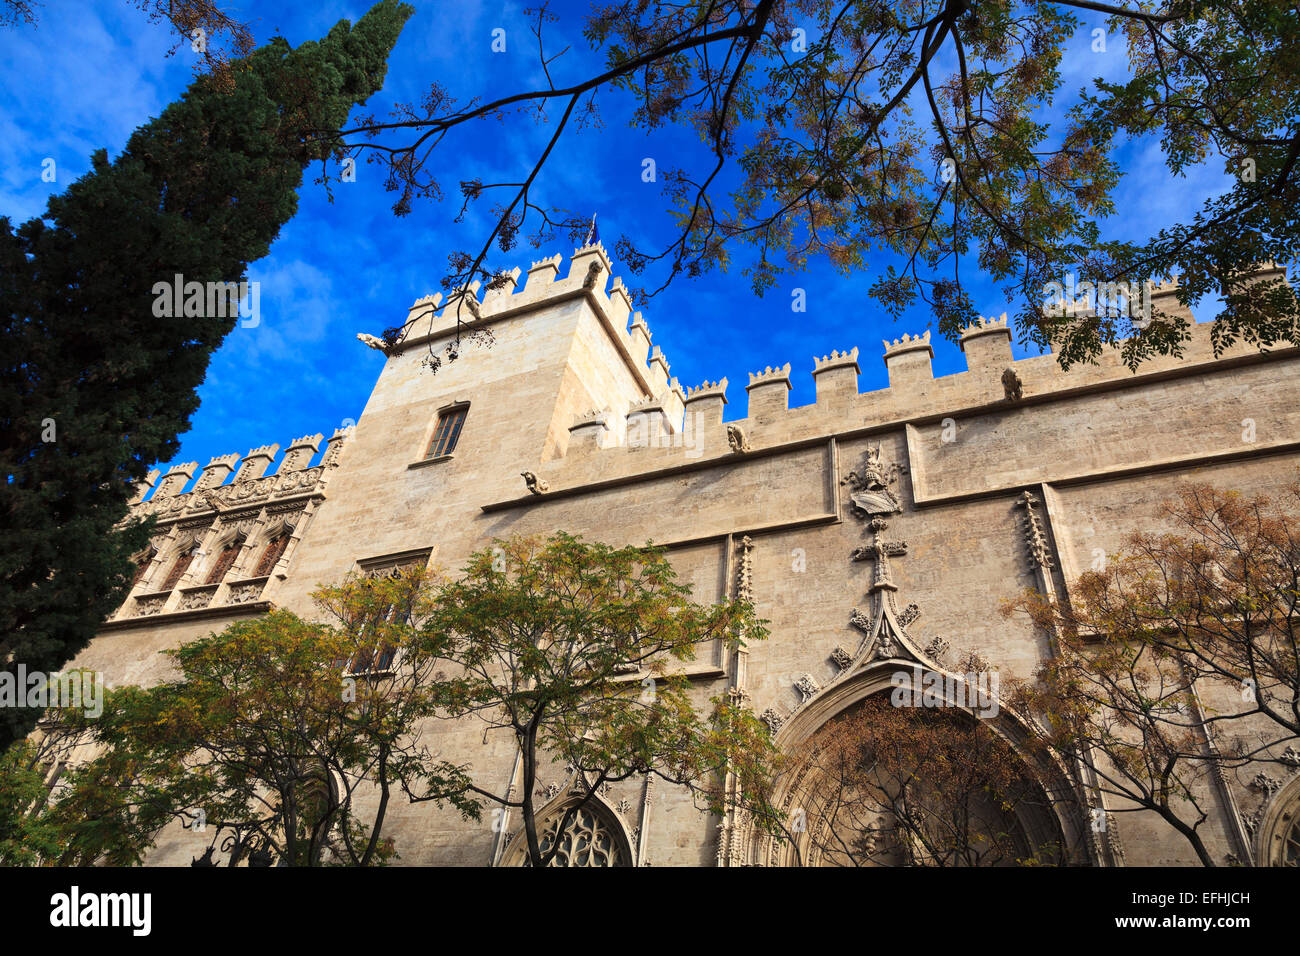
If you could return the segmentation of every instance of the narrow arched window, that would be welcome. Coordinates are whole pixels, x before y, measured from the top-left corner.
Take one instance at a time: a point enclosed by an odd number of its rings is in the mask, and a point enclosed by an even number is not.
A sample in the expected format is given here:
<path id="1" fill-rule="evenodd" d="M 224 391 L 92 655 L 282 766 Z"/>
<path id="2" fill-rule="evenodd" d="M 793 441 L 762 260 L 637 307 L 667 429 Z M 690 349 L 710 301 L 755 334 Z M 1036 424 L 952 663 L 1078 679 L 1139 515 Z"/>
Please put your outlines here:
<path id="1" fill-rule="evenodd" d="M 156 551 L 150 548 L 136 563 L 135 570 L 131 584 L 132 587 L 138 586 L 149 569 L 156 555 Z"/>
<path id="2" fill-rule="evenodd" d="M 244 539 L 237 537 L 226 544 L 220 552 L 205 581 L 208 585 L 219 584 L 236 561 L 244 543 Z"/>
<path id="3" fill-rule="evenodd" d="M 283 530 L 267 543 L 252 577 L 263 577 L 269 575 L 286 550 L 290 535 L 287 530 Z"/>
<path id="4" fill-rule="evenodd" d="M 440 413 L 434 434 L 426 453 L 426 459 L 443 457 L 452 453 L 456 445 L 467 414 L 468 405 L 462 405 L 444 410 Z"/>
<path id="5" fill-rule="evenodd" d="M 198 543 L 192 543 L 179 553 L 159 590 L 166 591 L 173 589 L 189 567 L 198 549 Z"/>

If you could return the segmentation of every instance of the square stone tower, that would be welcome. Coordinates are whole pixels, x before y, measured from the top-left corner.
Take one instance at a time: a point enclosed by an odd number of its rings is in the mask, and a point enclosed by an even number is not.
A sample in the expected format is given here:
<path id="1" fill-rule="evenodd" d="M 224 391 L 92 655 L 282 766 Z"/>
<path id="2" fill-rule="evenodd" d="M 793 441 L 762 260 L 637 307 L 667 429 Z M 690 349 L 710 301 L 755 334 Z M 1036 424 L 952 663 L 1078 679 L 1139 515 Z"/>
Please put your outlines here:
<path id="1" fill-rule="evenodd" d="M 575 251 L 567 276 L 559 277 L 560 255 L 533 263 L 520 290 L 513 280 L 477 299 L 477 287 L 459 303 L 444 304 L 441 294 L 420 299 L 409 309 L 404 340 L 392 347 L 340 465 L 330 498 L 317 514 L 309 541 L 304 541 L 280 601 L 291 608 L 307 607 L 309 592 L 320 582 L 334 582 L 357 567 L 429 551 L 432 565 L 454 570 L 465 556 L 512 529 L 480 513 L 481 502 L 511 498 L 526 492 L 524 474 L 565 455 L 572 443 L 597 445 L 620 442 L 630 415 L 638 422 L 652 405 L 660 431 L 678 432 L 683 416 L 683 396 L 658 348 L 651 355 L 649 330 L 639 313 L 628 330 L 631 302 L 619 278 L 610 286 L 611 266 L 604 248 L 598 244 Z M 441 359 L 435 372 L 429 369 L 430 355 Z"/>

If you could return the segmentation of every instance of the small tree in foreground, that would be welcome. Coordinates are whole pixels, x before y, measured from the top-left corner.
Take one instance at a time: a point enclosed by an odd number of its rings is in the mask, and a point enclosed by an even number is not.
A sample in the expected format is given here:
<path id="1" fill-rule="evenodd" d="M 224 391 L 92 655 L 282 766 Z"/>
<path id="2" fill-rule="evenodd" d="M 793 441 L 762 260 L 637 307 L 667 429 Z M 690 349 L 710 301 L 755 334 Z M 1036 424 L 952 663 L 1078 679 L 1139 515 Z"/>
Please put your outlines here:
<path id="1" fill-rule="evenodd" d="M 1300 735 L 1300 645 L 1297 641 L 1297 603 L 1300 599 L 1300 481 L 1293 481 L 1274 499 L 1199 485 L 1186 485 L 1161 510 L 1169 532 L 1131 534 L 1103 569 L 1083 573 L 1071 591 L 1071 600 L 1053 602 L 1033 592 L 1008 605 L 1006 611 L 1024 610 L 1041 629 L 1057 634 L 1061 654 L 1041 667 L 1037 683 L 1018 688 L 1019 705 L 1042 716 L 1042 743 L 1059 752 L 1093 753 L 1101 791 L 1155 812 L 1189 840 L 1203 864 L 1214 863 L 1198 831 L 1208 815 L 1196 793 L 1212 769 L 1242 769 L 1282 759 L 1282 749 Z"/>
<path id="2" fill-rule="evenodd" d="M 775 815 L 765 801 L 777 755 L 766 727 L 746 708 L 716 697 L 705 707 L 678 667 L 716 640 L 733 647 L 767 635 L 748 603 L 727 600 L 710 606 L 694 604 L 661 551 L 651 548 L 615 548 L 561 534 L 545 539 L 513 538 L 472 556 L 461 579 L 444 586 L 430 611 L 421 652 L 444 660 L 454 671 L 439 688 L 443 710 L 453 716 L 473 715 L 516 738 L 523 762 L 518 798 L 475 781 L 470 790 L 496 804 L 520 811 L 529 864 L 543 867 L 554 860 L 570 826 L 603 786 L 646 773 L 689 788 L 702 808 L 719 813 L 738 803 L 720 784 L 728 770 L 737 776 L 739 801 L 757 825 L 771 828 Z M 547 761 L 570 768 L 580 795 L 553 825 L 538 819 L 537 776 Z"/>
<path id="3" fill-rule="evenodd" d="M 460 768 L 435 758 L 419 740 L 418 723 L 435 715 L 436 683 L 432 659 L 419 653 L 413 639 L 432 599 L 424 573 L 410 570 L 389 577 L 352 579 L 317 593 L 317 602 L 331 620 L 318 624 L 279 610 L 169 652 L 181 670 L 180 678 L 149 688 L 123 687 L 108 695 L 103 715 L 93 721 L 74 711 L 59 712 L 61 746 L 88 744 L 96 754 L 73 769 L 48 807 L 43 793 L 29 812 L 29 830 L 38 823 L 56 833 L 53 852 L 39 851 L 30 862 L 127 865 L 139 863 L 166 824 L 175 820 L 212 835 L 208 858 L 220 847 L 232 866 L 259 853 L 286 865 L 376 865 L 396 856 L 394 841 L 381 836 L 392 797 L 405 786 L 422 799 L 446 800 L 468 816 L 477 816 L 477 804 L 463 796 L 468 786 Z"/>
<path id="4" fill-rule="evenodd" d="M 1090 765 L 1097 790 L 1111 799 L 1113 812 L 1152 811 L 1187 840 L 1203 865 L 1215 866 L 1201 829 L 1209 818 L 1202 789 L 1209 779 L 1205 753 L 1193 722 L 1192 693 L 1185 674 L 1167 654 L 1118 637 L 1100 643 L 1073 635 L 1062 635 L 1058 656 L 1040 666 L 1034 682 L 1013 682 L 1007 700 L 1019 711 L 1036 716 L 1030 746 Z M 1092 822 L 1096 827 L 1103 818 L 1098 813 Z"/>

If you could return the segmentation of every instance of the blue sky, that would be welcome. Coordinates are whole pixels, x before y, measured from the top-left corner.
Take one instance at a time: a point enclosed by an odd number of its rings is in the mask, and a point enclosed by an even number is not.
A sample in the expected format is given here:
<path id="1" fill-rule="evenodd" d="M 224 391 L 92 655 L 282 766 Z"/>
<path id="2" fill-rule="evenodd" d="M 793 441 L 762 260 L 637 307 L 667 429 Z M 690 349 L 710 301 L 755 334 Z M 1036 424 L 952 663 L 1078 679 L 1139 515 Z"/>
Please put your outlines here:
<path id="1" fill-rule="evenodd" d="M 468 128 L 444 148 L 439 175 L 450 198 L 441 205 L 420 202 L 404 220 L 393 217 L 378 167 L 359 164 L 357 182 L 336 186 L 332 204 L 308 171 L 298 213 L 248 277 L 261 283 L 261 321 L 256 328 L 236 328 L 215 355 L 177 461 L 205 462 L 216 455 L 289 440 L 357 420 L 384 359 L 354 339 L 399 323 L 413 299 L 438 289 L 450 249 L 477 249 L 490 224 L 478 213 L 455 225 L 459 179 L 519 179 L 549 132 L 522 120 Z M 18 223 L 42 212 L 47 199 L 88 170 L 91 151 L 104 146 L 115 157 L 134 128 L 160 113 L 191 81 L 194 56 L 186 45 L 169 57 L 175 39 L 125 0 L 38 7 L 39 24 L 0 31 L 0 50 L 8 67 L 0 78 L 0 96 L 8 105 L 0 114 L 0 211 Z M 929 317 L 920 307 L 895 324 L 865 292 L 888 259 L 881 257 L 856 277 L 844 278 L 819 261 L 757 298 L 738 268 L 695 280 L 679 279 L 644 311 L 653 333 L 683 386 L 725 377 L 731 381 L 730 417 L 744 416 L 747 372 L 791 362 L 794 406 L 813 402 L 812 358 L 858 345 L 862 392 L 887 385 L 880 340 L 923 331 Z M 365 108 L 382 115 L 393 102 L 418 100 L 428 83 L 437 81 L 460 99 L 492 97 L 541 82 L 524 6 L 511 3 L 409 0 L 416 8 L 390 60 L 387 85 Z M 586 216 L 596 211 L 607 250 L 622 232 L 647 245 L 667 237 L 669 223 L 658 187 L 640 179 L 644 157 L 670 167 L 700 149 L 690 133 L 630 129 L 618 98 L 605 97 L 604 129 L 566 135 L 541 178 L 538 198 Z M 1134 238 L 1192 214 L 1205 197 L 1224 187 L 1223 172 L 1206 166 L 1175 180 L 1163 165 L 1158 141 L 1126 145 L 1116 215 L 1103 225 L 1107 236 Z M 278 32 L 295 44 L 321 36 L 340 18 L 357 19 L 369 5 L 363 2 L 246 2 L 227 11 L 249 23 L 259 44 Z M 581 35 L 585 3 L 553 5 L 559 20 L 547 27 L 548 51 L 572 47 L 553 69 L 560 83 L 585 75 L 596 60 Z M 1064 65 L 1067 89 L 1076 89 L 1097 75 L 1122 76 L 1126 59 L 1116 36 L 1105 54 L 1094 53 L 1087 29 L 1072 40 Z M 999 289 L 967 268 L 977 306 L 984 315 L 1013 310 Z M 548 254 L 573 252 L 564 239 L 546 248 L 521 247 L 491 264 L 523 267 Z M 935 375 L 965 369 L 958 346 L 935 341 Z M 790 291 L 806 289 L 807 312 L 792 317 Z M 506 29 L 506 52 L 491 52 L 492 30 Z M 56 161 L 56 182 L 42 182 L 42 162 Z M 634 281 L 615 261 L 615 273 Z"/>

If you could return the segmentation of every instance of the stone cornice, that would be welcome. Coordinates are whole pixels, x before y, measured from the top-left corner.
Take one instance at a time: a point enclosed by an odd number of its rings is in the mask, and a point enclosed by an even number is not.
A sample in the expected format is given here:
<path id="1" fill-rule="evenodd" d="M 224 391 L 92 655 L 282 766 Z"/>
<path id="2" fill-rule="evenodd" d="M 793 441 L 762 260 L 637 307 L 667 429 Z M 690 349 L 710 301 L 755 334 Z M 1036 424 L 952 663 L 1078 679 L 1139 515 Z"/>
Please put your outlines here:
<path id="1" fill-rule="evenodd" d="M 241 617 L 269 612 L 275 608 L 274 602 L 265 600 L 252 602 L 228 604 L 219 606 L 110 620 L 103 622 L 99 627 L 97 633 L 116 631 L 153 628 L 160 624 L 166 624 L 224 617 Z"/>

